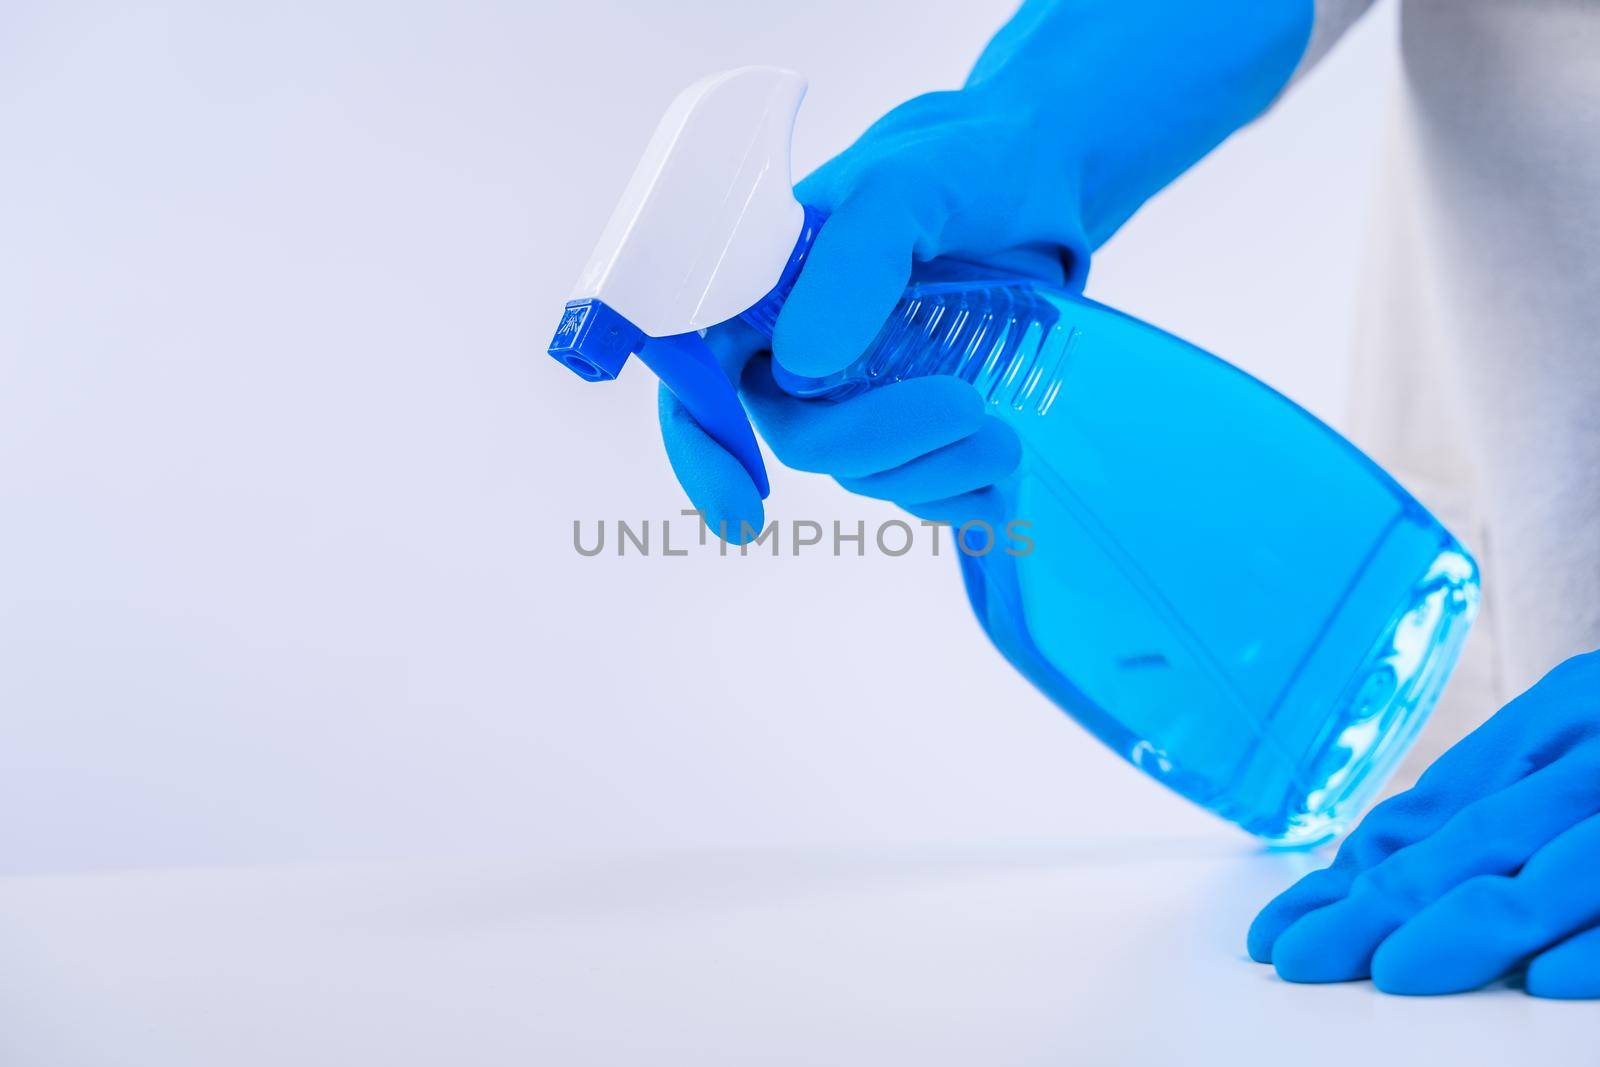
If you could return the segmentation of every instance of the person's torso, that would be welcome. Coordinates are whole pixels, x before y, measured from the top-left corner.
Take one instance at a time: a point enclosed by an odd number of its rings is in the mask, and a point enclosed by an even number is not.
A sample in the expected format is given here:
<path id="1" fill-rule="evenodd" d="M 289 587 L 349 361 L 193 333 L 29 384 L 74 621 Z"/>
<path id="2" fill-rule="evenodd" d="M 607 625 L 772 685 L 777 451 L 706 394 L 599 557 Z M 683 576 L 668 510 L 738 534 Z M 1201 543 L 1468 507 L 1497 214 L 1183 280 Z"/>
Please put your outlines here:
<path id="1" fill-rule="evenodd" d="M 1485 611 L 1459 675 L 1412 765 L 1425 761 L 1565 657 L 1600 646 L 1600 60 L 1600 3 L 1595 0 L 1406 0 L 1402 7 L 1403 85 L 1396 101 L 1351 406 L 1353 437 L 1436 509 L 1477 554 L 1484 569 Z"/>

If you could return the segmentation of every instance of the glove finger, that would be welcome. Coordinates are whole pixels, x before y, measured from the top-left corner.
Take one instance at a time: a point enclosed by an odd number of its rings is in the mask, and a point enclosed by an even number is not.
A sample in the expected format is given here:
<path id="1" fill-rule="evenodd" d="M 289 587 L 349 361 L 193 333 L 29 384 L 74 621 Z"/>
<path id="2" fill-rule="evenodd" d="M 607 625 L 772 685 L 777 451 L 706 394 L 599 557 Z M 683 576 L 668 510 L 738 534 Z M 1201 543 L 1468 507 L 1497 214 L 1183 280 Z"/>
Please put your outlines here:
<path id="1" fill-rule="evenodd" d="M 904 505 L 949 498 L 993 485 L 1014 471 L 1021 459 L 1021 444 L 1014 430 L 997 418 L 985 416 L 979 429 L 968 437 L 930 452 L 899 466 L 862 477 L 840 477 L 840 484 L 851 492 Z"/>
<path id="2" fill-rule="evenodd" d="M 898 466 L 974 434 L 986 418 L 981 397 L 968 383 L 950 376 L 935 376 L 894 383 L 837 403 L 796 399 L 782 392 L 771 377 L 770 360 L 755 359 L 745 373 L 743 398 L 759 431 L 780 461 L 792 468 L 844 477 L 862 477 Z"/>
<path id="3" fill-rule="evenodd" d="M 738 317 L 710 328 L 704 334 L 707 345 L 721 368 L 735 386 L 739 384 L 744 369 L 751 359 L 768 348 L 767 340 L 757 331 Z"/>
<path id="4" fill-rule="evenodd" d="M 1274 948 L 1281 934 L 1305 915 L 1344 898 L 1354 874 L 1349 868 L 1328 867 L 1305 875 L 1268 903 L 1255 917 L 1247 934 L 1247 953 L 1254 962 L 1270 964 L 1274 962 Z"/>
<path id="5" fill-rule="evenodd" d="M 776 321 L 772 344 L 774 356 L 785 369 L 803 376 L 822 377 L 846 368 L 868 348 L 900 299 L 909 281 L 917 230 L 903 201 L 885 194 L 868 192 L 845 199 L 825 222 Z"/>
<path id="6" fill-rule="evenodd" d="M 1526 991 L 1533 996 L 1557 999 L 1600 999 L 1600 926 L 1595 926 L 1571 937 L 1542 953 L 1531 962 L 1526 973 Z"/>
<path id="7" fill-rule="evenodd" d="M 1593 876 L 1600 863 L 1600 815 L 1579 822 L 1536 853 L 1516 876 L 1485 875 L 1463 883 L 1411 919 L 1383 943 L 1371 965 L 1374 983 L 1387 992 L 1410 994 L 1452 993 L 1476 988 L 1507 973 L 1530 955 L 1600 922 L 1600 881 Z"/>
<path id="8" fill-rule="evenodd" d="M 1436 792 L 1424 791 L 1421 780 L 1418 785 L 1377 805 L 1347 838 L 1329 867 L 1307 874 L 1269 902 L 1254 919 L 1247 935 L 1247 952 L 1255 962 L 1275 963 L 1275 945 L 1283 933 L 1307 914 L 1345 898 L 1357 876 L 1411 842 L 1424 839 L 1444 824 L 1460 808 Z M 1485 780 L 1480 794 L 1497 788 L 1498 776 Z M 1436 775 L 1445 756 L 1423 776 Z M 1463 806 L 1470 798 L 1462 795 L 1460 802 Z"/>
<path id="9" fill-rule="evenodd" d="M 735 544 L 741 544 L 758 533 L 763 525 L 764 511 L 760 493 L 741 463 L 705 432 L 666 386 L 659 388 L 658 411 L 663 440 L 674 474 L 707 525 L 714 531 L 726 531 L 725 539 Z"/>
<path id="10" fill-rule="evenodd" d="M 1416 786 L 1377 805 L 1342 845 L 1329 868 L 1306 876 L 1269 903 L 1253 921 L 1247 939 L 1248 953 L 1257 962 L 1273 962 L 1273 944 L 1286 929 L 1304 915 L 1344 897 L 1360 872 L 1382 861 L 1399 849 L 1429 836 L 1470 803 L 1533 773 L 1594 733 L 1578 729 L 1544 744 L 1531 744 L 1522 736 L 1527 722 L 1565 721 L 1575 718 L 1568 706 L 1574 688 L 1583 688 L 1589 675 L 1600 668 L 1600 657 L 1593 655 L 1568 660 L 1441 756 L 1421 777 Z M 1600 716 L 1575 716 L 1585 723 Z"/>
<path id="11" fill-rule="evenodd" d="M 998 529 L 1004 525 L 1003 511 L 998 494 L 991 486 L 975 491 L 939 500 L 900 505 L 905 510 L 925 522 L 946 525 L 957 528 L 965 523 L 977 521 L 986 522 Z"/>
<path id="12" fill-rule="evenodd" d="M 1339 981 L 1367 976 L 1379 945 L 1405 922 L 1460 885 L 1478 876 L 1513 873 L 1535 853 L 1576 823 L 1600 809 L 1600 769 L 1587 760 L 1569 758 L 1462 809 L 1434 834 L 1394 852 L 1389 858 L 1355 875 L 1345 897 L 1304 915 L 1282 932 L 1270 949 L 1271 961 L 1283 978 L 1292 981 Z"/>

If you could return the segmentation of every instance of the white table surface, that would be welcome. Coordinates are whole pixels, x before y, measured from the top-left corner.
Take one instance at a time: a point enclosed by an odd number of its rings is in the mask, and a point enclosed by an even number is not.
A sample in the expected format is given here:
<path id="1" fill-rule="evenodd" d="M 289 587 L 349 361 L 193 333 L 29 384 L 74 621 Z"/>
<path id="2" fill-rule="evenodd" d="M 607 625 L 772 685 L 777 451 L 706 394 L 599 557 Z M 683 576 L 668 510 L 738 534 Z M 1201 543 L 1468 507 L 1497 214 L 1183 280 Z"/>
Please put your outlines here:
<path id="1" fill-rule="evenodd" d="M 1254 908 L 1310 861 L 1220 840 L 1126 843 L 1107 839 L 877 850 L 727 851 L 525 862 L 247 868 L 9 879 L 0 886 L 0 1062 L 10 1067 L 496 1064 L 1256 1064 L 1600 1064 L 1600 1004 L 1539 1002 L 1510 987 L 1430 1000 L 1386 997 L 1367 984 L 1292 987 L 1242 956 L 1243 931 Z"/>

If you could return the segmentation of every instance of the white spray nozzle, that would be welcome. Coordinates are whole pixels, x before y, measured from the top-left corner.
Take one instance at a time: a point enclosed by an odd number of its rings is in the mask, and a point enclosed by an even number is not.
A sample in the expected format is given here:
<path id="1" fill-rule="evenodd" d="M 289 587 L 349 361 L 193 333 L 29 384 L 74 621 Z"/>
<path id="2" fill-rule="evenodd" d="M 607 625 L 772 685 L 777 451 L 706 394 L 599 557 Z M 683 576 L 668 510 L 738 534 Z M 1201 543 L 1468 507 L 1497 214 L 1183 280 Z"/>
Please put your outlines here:
<path id="1" fill-rule="evenodd" d="M 801 233 L 805 213 L 793 195 L 790 162 L 792 127 L 807 82 L 794 72 L 772 67 L 745 67 L 704 78 L 679 94 L 663 117 L 571 295 L 571 301 L 598 299 L 651 337 L 663 337 L 703 329 L 732 318 L 759 302 L 777 283 Z"/>

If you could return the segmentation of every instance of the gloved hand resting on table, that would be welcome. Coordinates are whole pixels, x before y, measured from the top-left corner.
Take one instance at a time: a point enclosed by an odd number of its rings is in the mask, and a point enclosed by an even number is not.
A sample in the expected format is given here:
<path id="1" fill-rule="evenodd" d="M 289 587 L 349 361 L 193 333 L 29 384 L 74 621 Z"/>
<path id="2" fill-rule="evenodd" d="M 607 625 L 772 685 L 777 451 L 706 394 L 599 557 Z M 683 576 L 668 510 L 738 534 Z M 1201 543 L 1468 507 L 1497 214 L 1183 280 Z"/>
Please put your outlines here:
<path id="1" fill-rule="evenodd" d="M 775 326 L 771 356 L 794 373 L 821 377 L 846 367 L 870 345 L 907 285 L 913 262 L 947 255 L 1005 266 L 1081 289 L 1094 250 L 1147 199 L 1267 106 L 1294 70 L 1311 31 L 1312 0 L 1031 0 L 991 41 L 962 90 L 929 94 L 897 107 L 796 189 L 801 201 L 829 215 Z M 897 502 L 925 518 L 958 521 L 982 491 L 1014 470 L 1021 452 L 1013 431 L 986 413 L 975 389 L 952 376 L 894 383 L 836 404 L 792 399 L 775 386 L 759 335 L 736 321 L 708 332 L 713 349 L 742 394 L 755 426 L 781 463 L 834 476 L 850 491 Z M 665 388 L 659 401 L 663 436 L 675 473 L 708 524 L 740 542 L 759 532 L 763 519 L 761 499 L 745 470 L 696 425 Z"/>
<path id="2" fill-rule="evenodd" d="M 1391 993 L 1432 994 L 1470 990 L 1526 965 L 1526 991 L 1540 997 L 1600 998 L 1600 651 L 1566 661 L 1440 758 L 1412 789 L 1377 806 L 1343 844 L 1331 866 L 1303 878 L 1262 910 L 1248 934 L 1249 954 L 1293 982 L 1323 982 L 1365 978 Z"/>

